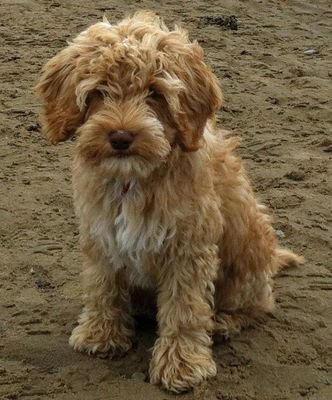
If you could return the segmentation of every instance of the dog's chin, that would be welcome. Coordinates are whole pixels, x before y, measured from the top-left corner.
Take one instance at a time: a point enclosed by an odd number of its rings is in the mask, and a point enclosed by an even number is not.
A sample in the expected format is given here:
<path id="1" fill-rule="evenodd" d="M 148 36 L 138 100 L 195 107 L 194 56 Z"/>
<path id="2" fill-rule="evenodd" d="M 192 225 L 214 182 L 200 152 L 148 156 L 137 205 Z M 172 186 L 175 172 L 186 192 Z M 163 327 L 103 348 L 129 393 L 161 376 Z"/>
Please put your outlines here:
<path id="1" fill-rule="evenodd" d="M 101 174 L 106 177 L 121 179 L 125 180 L 130 179 L 143 179 L 148 177 L 161 163 L 151 162 L 137 155 L 131 155 L 119 154 L 102 160 L 98 168 Z"/>

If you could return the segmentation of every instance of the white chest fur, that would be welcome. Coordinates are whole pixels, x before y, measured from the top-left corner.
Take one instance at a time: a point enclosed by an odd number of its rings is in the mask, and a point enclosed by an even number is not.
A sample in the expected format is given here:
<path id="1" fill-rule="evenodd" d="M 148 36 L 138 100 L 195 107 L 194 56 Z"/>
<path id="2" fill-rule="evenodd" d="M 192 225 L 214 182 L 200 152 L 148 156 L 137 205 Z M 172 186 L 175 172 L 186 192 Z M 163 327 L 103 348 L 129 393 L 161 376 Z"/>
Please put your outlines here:
<path id="1" fill-rule="evenodd" d="M 80 217 L 84 225 L 85 218 L 90 218 L 88 224 L 91 238 L 98 242 L 111 266 L 116 269 L 126 268 L 131 283 L 140 286 L 152 286 L 152 281 L 149 272 L 151 259 L 153 255 L 160 253 L 166 241 L 175 234 L 175 221 L 171 218 L 167 217 L 164 211 L 150 200 L 149 204 L 145 193 L 140 186 L 139 182 L 133 181 L 129 182 L 114 182 L 108 185 L 96 209 L 92 213 L 87 202 L 81 210 Z"/>

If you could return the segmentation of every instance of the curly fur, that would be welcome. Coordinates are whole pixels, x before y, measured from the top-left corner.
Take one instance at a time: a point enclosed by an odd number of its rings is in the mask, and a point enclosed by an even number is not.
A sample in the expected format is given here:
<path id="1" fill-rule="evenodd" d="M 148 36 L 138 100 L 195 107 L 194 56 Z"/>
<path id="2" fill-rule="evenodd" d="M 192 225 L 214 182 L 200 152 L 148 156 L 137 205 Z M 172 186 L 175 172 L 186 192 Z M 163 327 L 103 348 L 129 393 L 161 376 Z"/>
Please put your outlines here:
<path id="1" fill-rule="evenodd" d="M 190 42 L 187 33 L 181 29 L 169 30 L 157 15 L 143 11 L 113 26 L 106 21 L 92 25 L 45 65 L 37 89 L 44 103 L 43 130 L 53 144 L 77 134 L 73 173 L 74 199 L 75 209 L 80 221 L 81 243 L 85 258 L 84 272 L 85 308 L 70 338 L 70 344 L 74 349 L 91 353 L 130 349 L 134 331 L 131 297 L 136 289 L 153 292 L 156 298 L 159 337 L 154 347 L 150 368 L 150 381 L 175 392 L 183 391 L 216 374 L 211 348 L 212 332 L 227 336 L 250 324 L 255 317 L 273 309 L 272 278 L 284 265 L 302 263 L 302 258 L 287 250 L 279 248 L 270 218 L 262 205 L 258 204 L 241 161 L 235 151 L 238 141 L 216 127 L 214 121 L 215 113 L 222 105 L 222 94 L 216 77 L 205 63 L 201 47 L 195 42 Z M 119 130 L 130 132 L 135 140 L 125 155 L 120 157 L 110 144 L 108 134 Z"/>

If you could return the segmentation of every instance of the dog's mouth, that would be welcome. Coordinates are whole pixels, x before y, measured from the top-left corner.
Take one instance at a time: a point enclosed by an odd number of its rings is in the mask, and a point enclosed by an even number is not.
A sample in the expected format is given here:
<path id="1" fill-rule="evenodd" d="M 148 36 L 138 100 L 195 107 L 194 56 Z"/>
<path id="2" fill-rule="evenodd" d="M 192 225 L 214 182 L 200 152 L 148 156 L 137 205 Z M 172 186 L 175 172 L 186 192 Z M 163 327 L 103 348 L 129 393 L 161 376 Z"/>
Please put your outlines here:
<path id="1" fill-rule="evenodd" d="M 137 156 L 139 155 L 137 151 L 137 149 L 133 148 L 135 146 L 130 146 L 132 147 L 122 148 L 111 148 L 110 156 L 114 158 L 118 158 L 119 159 L 132 157 Z"/>
<path id="2" fill-rule="evenodd" d="M 113 157 L 121 159 L 124 158 L 128 158 L 133 156 L 135 155 L 131 152 L 114 152 L 116 153 L 112 154 Z"/>
<path id="3" fill-rule="evenodd" d="M 110 158 L 116 159 L 119 160 L 127 160 L 131 159 L 133 160 L 142 159 L 147 161 L 145 155 L 133 150 L 119 151 L 115 151 L 113 150 L 111 156 L 110 154 Z"/>

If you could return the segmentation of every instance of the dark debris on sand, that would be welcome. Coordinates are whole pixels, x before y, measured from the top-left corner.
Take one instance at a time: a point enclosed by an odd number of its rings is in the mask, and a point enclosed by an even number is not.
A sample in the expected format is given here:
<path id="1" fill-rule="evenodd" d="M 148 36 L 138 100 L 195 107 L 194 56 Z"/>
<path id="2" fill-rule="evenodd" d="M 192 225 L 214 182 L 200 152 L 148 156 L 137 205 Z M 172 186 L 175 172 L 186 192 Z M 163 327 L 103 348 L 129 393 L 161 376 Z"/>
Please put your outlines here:
<path id="1" fill-rule="evenodd" d="M 230 16 L 206 16 L 201 18 L 202 23 L 205 25 L 216 25 L 220 27 L 222 27 L 229 30 L 238 30 L 238 21 L 236 17 L 237 16 L 232 15 Z"/>

